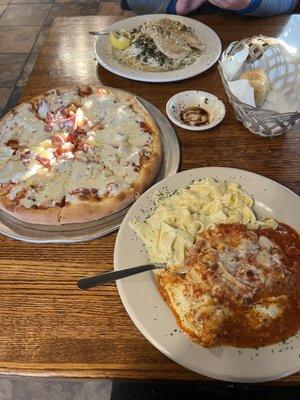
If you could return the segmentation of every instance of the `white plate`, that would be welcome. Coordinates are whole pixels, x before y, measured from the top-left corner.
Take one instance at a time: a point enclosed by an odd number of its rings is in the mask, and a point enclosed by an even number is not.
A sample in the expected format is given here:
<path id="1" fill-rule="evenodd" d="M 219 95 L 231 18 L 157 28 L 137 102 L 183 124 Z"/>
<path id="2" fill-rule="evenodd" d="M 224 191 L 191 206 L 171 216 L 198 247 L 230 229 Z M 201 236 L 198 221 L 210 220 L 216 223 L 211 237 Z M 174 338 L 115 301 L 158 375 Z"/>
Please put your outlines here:
<path id="1" fill-rule="evenodd" d="M 190 18 L 174 15 L 168 15 L 167 18 L 179 21 L 192 28 L 205 46 L 206 50 L 199 58 L 196 62 L 191 65 L 181 69 L 173 71 L 154 73 L 156 72 L 145 72 L 132 69 L 127 66 L 123 65 L 115 59 L 112 55 L 111 47 L 109 43 L 108 35 L 99 36 L 96 41 L 94 47 L 94 53 L 97 60 L 103 67 L 112 72 L 123 77 L 135 80 L 147 82 L 169 82 L 181 80 L 200 74 L 212 66 L 218 59 L 221 53 L 221 43 L 217 34 L 210 28 L 202 23 Z M 147 19 L 156 20 L 167 16 L 164 14 L 158 14 L 154 15 L 145 15 L 133 17 L 116 22 L 109 27 L 107 31 L 117 31 L 121 29 L 130 30 L 145 22 Z"/>
<path id="2" fill-rule="evenodd" d="M 158 292 L 152 271 L 120 280 L 117 284 L 120 296 L 127 312 L 138 329 L 156 348 L 173 360 L 185 367 L 196 372 L 210 377 L 233 382 L 260 382 L 278 379 L 296 372 L 300 369 L 300 333 L 290 338 L 284 343 L 257 349 L 239 349 L 234 347 L 224 346 L 208 349 L 194 343 L 187 338 L 179 331 L 174 317 Z M 143 218 L 152 205 L 151 195 L 156 191 L 166 188 L 172 190 L 184 187 L 192 180 L 208 177 L 236 182 L 242 185 L 255 200 L 255 211 L 259 217 L 273 217 L 300 230 L 300 221 L 299 214 L 300 200 L 298 196 L 283 186 L 271 180 L 256 174 L 238 169 L 217 167 L 208 167 L 184 171 L 160 182 L 143 194 L 129 211 L 121 225 L 116 242 L 114 256 L 114 268 L 117 270 L 147 263 L 147 256 L 141 241 L 127 223 L 137 217 Z"/>
<path id="3" fill-rule="evenodd" d="M 214 127 L 220 123 L 223 119 L 225 115 L 226 111 L 224 103 L 212 94 L 207 92 L 195 90 L 191 90 L 178 93 L 169 99 L 166 106 L 166 111 L 169 118 L 176 125 L 188 130 L 197 131 L 202 131 L 210 129 Z M 197 106 L 207 111 L 210 117 L 210 123 L 204 125 L 198 126 L 194 126 L 188 125 L 183 122 L 180 117 L 180 112 L 185 109 L 189 107 L 197 107 Z"/>

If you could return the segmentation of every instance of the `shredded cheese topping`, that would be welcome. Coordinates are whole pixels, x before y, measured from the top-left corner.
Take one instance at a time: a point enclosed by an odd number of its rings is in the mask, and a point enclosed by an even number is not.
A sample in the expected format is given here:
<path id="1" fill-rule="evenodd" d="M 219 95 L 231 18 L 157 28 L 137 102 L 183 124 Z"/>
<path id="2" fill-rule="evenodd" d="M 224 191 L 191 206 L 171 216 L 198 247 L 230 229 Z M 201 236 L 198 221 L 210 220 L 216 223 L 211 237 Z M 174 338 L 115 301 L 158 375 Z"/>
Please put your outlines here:
<path id="1" fill-rule="evenodd" d="M 18 108 L 14 114 L 0 122 L 0 148 L 2 149 L 0 159 L 0 184 L 10 199 L 27 208 L 36 207 L 49 207 L 58 205 L 62 202 L 75 202 L 88 191 L 100 199 L 104 196 L 114 196 L 132 185 L 139 177 L 139 169 L 141 165 L 141 155 L 151 155 L 152 136 L 140 125 L 144 120 L 144 116 L 134 111 L 129 102 L 120 101 L 116 95 L 110 94 L 102 89 L 97 92 L 81 97 L 76 90 L 60 94 L 53 89 L 34 107 L 27 103 Z"/>

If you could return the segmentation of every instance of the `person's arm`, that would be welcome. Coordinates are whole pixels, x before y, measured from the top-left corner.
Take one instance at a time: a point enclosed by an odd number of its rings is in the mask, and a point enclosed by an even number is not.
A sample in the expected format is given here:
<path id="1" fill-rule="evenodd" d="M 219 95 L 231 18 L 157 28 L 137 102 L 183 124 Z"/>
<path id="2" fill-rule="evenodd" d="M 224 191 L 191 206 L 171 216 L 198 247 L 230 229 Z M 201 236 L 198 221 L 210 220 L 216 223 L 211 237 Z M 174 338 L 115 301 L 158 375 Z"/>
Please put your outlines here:
<path id="1" fill-rule="evenodd" d="M 206 0 L 145 0 L 122 0 L 122 8 L 131 10 L 141 14 L 154 13 L 165 13 L 172 14 L 185 15 L 195 10 L 201 6 Z"/>
<path id="2" fill-rule="evenodd" d="M 239 14 L 257 17 L 264 17 L 273 16 L 273 15 L 290 13 L 298 4 L 298 0 L 234 0 L 209 0 L 210 3 L 218 7 L 229 10 L 233 11 Z M 243 6 L 243 3 L 246 3 L 246 6 Z"/>
<path id="3" fill-rule="evenodd" d="M 291 13 L 298 3 L 298 0 L 252 0 L 250 4 L 246 9 L 239 11 L 240 14 L 258 17 L 266 17 L 281 14 Z"/>
<path id="4" fill-rule="evenodd" d="M 170 0 L 126 0 L 122 2 L 126 4 L 128 8 L 127 8 L 140 14 L 144 14 L 167 13 Z"/>
<path id="5" fill-rule="evenodd" d="M 207 0 L 212 4 L 220 8 L 230 10 L 243 15 L 258 17 L 265 17 L 292 12 L 300 0 Z M 205 0 L 126 0 L 122 2 L 127 4 L 127 8 L 141 14 L 154 13 L 160 13 L 179 14 L 184 15 L 198 8 Z"/>

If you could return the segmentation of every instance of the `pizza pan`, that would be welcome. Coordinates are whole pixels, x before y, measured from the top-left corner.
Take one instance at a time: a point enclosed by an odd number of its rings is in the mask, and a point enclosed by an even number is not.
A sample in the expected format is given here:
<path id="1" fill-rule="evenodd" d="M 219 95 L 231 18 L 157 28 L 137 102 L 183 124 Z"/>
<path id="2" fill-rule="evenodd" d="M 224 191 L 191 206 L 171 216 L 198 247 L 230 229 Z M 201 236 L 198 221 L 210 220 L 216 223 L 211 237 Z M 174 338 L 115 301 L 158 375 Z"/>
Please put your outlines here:
<path id="1" fill-rule="evenodd" d="M 75 224 L 70 224 L 59 226 L 52 226 L 26 223 L 0 210 L 0 233 L 9 237 L 27 242 L 38 243 L 73 243 L 86 241 L 98 238 L 106 235 L 118 229 L 123 219 L 131 206 L 131 204 L 125 208 L 113 214 L 99 220 L 85 223 Z M 164 115 L 153 105 L 144 99 L 138 98 L 154 119 L 160 130 L 163 153 L 162 162 L 158 173 L 153 183 L 154 184 L 167 177 L 174 175 L 178 170 L 180 159 L 180 150 L 177 136 L 173 128 Z"/>

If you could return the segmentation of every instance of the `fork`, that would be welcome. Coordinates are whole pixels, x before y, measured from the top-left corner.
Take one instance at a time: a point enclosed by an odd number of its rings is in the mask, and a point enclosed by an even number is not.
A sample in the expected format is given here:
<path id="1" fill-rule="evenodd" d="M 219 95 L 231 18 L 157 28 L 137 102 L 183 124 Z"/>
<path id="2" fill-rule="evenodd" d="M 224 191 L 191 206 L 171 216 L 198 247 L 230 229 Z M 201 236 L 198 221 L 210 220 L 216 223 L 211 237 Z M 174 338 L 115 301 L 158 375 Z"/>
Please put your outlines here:
<path id="1" fill-rule="evenodd" d="M 84 290 L 88 289 L 107 283 L 133 275 L 147 271 L 158 269 L 166 269 L 167 267 L 166 263 L 151 263 L 153 264 L 148 264 L 130 268 L 109 272 L 93 276 L 80 279 L 77 283 L 78 288 Z"/>
<path id="2" fill-rule="evenodd" d="M 99 35 L 97 36 L 105 35 L 111 33 L 108 31 L 89 31 L 89 34 L 94 35 Z"/>

